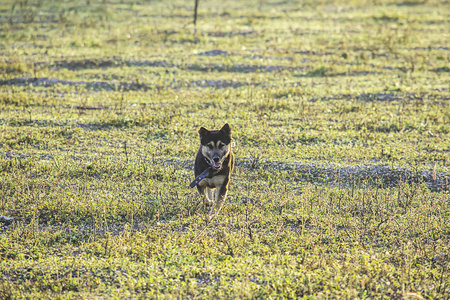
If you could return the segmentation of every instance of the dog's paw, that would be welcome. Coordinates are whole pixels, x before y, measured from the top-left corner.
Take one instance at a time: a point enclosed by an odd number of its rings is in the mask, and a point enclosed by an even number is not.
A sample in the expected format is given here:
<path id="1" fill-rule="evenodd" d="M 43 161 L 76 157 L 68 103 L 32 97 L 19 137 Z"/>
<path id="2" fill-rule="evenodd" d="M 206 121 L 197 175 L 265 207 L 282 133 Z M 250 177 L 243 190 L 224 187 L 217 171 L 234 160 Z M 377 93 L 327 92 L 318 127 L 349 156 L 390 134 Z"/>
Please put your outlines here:
<path id="1" fill-rule="evenodd" d="M 213 206 L 214 205 L 214 201 L 206 199 L 203 201 L 205 207 L 206 207 L 208 208 Z"/>

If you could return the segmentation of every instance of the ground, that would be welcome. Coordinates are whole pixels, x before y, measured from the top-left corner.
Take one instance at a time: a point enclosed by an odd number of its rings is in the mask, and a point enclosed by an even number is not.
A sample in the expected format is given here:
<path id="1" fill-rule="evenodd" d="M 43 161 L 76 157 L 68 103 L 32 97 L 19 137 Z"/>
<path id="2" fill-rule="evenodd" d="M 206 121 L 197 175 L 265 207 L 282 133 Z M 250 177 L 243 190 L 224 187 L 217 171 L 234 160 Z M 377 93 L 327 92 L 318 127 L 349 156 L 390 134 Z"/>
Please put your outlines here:
<path id="1" fill-rule="evenodd" d="M 200 1 L 197 26 L 192 25 L 194 1 L 96 1 L 4 0 L 0 5 L 0 216 L 15 217 L 12 225 L 0 225 L 0 298 L 242 298 L 424 298 L 449 299 L 450 291 L 449 261 L 450 257 L 450 181 L 449 4 L 444 1 L 296 1 Z M 236 167 L 225 206 L 218 216 L 210 220 L 195 189 L 188 188 L 193 176 L 193 161 L 199 146 L 198 127 L 219 128 L 227 121 L 232 127 Z"/>

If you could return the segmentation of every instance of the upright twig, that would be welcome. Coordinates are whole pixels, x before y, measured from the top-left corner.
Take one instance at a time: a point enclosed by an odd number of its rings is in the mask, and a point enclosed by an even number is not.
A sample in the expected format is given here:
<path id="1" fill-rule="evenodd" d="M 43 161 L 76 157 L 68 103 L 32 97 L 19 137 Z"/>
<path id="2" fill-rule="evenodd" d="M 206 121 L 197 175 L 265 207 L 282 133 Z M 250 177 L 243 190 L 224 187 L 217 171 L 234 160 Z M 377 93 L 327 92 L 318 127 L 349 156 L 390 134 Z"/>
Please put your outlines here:
<path id="1" fill-rule="evenodd" d="M 194 26 L 194 36 L 196 33 L 196 26 L 197 16 L 198 4 L 199 0 L 195 0 L 194 14 L 194 18 L 193 22 Z"/>
<path id="2" fill-rule="evenodd" d="M 127 147 L 127 141 L 125 141 L 124 144 L 124 150 L 126 157 L 127 164 L 129 162 L 128 158 Z"/>

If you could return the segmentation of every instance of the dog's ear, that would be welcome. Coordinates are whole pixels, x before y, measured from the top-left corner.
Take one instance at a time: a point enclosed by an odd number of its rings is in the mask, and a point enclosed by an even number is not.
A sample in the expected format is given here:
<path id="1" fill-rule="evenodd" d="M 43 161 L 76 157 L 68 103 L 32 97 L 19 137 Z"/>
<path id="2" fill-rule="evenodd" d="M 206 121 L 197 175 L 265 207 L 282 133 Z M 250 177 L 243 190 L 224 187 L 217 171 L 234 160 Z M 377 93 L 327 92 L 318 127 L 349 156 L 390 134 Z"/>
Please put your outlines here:
<path id="1" fill-rule="evenodd" d="M 224 133 L 228 136 L 231 136 L 231 128 L 227 122 L 220 130 L 220 131 Z"/>
<path id="2" fill-rule="evenodd" d="M 202 138 L 206 136 L 205 135 L 209 132 L 206 128 L 202 127 L 201 127 L 198 132 L 201 140 L 202 139 L 204 139 Z"/>

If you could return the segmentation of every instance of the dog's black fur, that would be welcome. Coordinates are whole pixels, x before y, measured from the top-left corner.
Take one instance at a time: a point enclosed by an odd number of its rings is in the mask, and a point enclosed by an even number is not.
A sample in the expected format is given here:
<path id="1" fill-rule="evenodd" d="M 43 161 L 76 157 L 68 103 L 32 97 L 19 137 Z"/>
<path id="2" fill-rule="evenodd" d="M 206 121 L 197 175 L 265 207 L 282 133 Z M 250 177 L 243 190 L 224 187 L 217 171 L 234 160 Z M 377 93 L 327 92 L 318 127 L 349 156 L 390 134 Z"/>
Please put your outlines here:
<path id="1" fill-rule="evenodd" d="M 202 179 L 197 186 L 198 191 L 204 198 L 204 202 L 205 206 L 210 206 L 214 209 L 220 210 L 227 195 L 230 179 L 234 166 L 234 156 L 231 150 L 231 127 L 226 123 L 220 130 L 208 130 L 202 126 L 199 130 L 201 144 L 195 160 L 195 177 L 199 176 L 202 172 L 211 167 L 211 169 L 206 178 Z"/>

